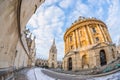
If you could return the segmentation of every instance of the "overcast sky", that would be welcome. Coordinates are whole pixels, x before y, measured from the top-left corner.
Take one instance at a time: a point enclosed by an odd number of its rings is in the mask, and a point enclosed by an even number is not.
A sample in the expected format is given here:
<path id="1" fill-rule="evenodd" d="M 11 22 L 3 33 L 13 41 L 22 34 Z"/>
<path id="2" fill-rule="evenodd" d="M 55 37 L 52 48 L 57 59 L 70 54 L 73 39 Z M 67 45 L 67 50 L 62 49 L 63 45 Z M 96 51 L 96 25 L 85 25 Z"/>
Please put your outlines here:
<path id="1" fill-rule="evenodd" d="M 44 3 L 38 8 L 36 12 L 31 18 L 27 24 L 27 28 L 29 28 L 32 33 L 36 36 L 36 49 L 37 47 L 36 53 L 37 53 L 36 57 L 38 58 L 42 58 L 47 59 L 49 54 L 49 50 L 52 44 L 53 39 L 54 37 L 56 41 L 57 51 L 58 49 L 57 54 L 58 60 L 62 60 L 62 59 L 64 55 L 64 45 L 63 36 L 66 30 L 66 28 L 69 28 L 72 23 L 76 20 L 77 20 L 79 16 L 90 17 L 96 17 L 96 18 L 101 20 L 106 23 L 107 26 L 109 30 L 109 32 L 111 36 L 114 43 L 117 43 L 120 36 L 120 0 L 45 0 L 45 3 Z"/>

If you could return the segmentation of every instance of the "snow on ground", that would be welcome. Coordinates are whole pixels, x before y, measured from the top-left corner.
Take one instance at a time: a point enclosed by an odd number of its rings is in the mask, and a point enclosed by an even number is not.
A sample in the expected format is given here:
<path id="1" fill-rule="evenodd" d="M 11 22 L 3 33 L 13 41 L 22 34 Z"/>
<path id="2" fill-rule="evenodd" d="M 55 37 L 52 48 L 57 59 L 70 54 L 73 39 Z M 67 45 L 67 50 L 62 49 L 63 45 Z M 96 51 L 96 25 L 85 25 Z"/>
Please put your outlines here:
<path id="1" fill-rule="evenodd" d="M 34 68 L 30 70 L 27 72 L 27 74 L 28 80 L 55 80 L 55 79 L 48 76 L 41 72 L 41 70 L 44 70 L 40 68 Z M 120 80 L 120 72 L 115 73 L 110 75 L 100 77 L 96 77 L 89 79 L 86 80 Z"/>
<path id="2" fill-rule="evenodd" d="M 86 79 L 89 80 L 120 80 L 120 72 L 119 72 L 109 75 L 101 77 L 91 78 L 93 79 Z"/>
<path id="3" fill-rule="evenodd" d="M 41 72 L 42 69 L 40 68 L 34 68 L 30 70 L 27 72 L 27 74 L 28 80 L 56 80 L 48 76 Z"/>

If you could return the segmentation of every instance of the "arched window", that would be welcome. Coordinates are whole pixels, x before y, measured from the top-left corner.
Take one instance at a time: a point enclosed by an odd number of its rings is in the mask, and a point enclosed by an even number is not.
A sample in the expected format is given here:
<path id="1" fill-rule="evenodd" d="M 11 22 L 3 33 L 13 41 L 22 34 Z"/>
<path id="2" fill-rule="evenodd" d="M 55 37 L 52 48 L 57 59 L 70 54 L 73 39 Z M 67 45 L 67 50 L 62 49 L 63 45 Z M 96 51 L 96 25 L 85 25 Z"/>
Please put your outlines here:
<path id="1" fill-rule="evenodd" d="M 92 29 L 93 33 L 96 33 L 96 30 L 94 26 Z"/>

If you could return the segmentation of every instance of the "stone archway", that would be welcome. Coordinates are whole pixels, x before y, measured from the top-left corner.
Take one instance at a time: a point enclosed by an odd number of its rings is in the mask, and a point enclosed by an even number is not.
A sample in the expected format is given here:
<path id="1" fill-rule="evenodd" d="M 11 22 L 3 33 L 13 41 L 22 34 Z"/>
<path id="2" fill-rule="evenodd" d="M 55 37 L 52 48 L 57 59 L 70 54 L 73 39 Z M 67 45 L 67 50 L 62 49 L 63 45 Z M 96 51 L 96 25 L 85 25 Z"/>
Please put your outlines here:
<path id="1" fill-rule="evenodd" d="M 82 57 L 82 68 L 85 69 L 89 68 L 89 66 L 87 62 L 87 57 L 88 56 L 84 55 Z"/>
<path id="2" fill-rule="evenodd" d="M 72 58 L 70 58 L 72 57 L 68 58 L 68 70 L 72 70 Z"/>
<path id="3" fill-rule="evenodd" d="M 100 50 L 100 65 L 102 66 L 107 64 L 105 51 L 104 50 Z"/>
<path id="4" fill-rule="evenodd" d="M 52 68 L 54 68 L 54 63 L 52 63 Z"/>

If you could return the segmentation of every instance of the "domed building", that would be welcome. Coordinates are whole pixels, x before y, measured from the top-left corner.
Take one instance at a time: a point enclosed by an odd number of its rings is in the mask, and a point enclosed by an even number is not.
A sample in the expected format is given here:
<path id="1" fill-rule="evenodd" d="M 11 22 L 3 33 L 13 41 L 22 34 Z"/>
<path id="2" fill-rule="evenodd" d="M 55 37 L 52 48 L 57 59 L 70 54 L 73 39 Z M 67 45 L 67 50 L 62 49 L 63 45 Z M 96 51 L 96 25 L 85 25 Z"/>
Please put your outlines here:
<path id="1" fill-rule="evenodd" d="M 95 18 L 89 18 L 79 17 L 79 19 L 73 23 L 69 29 L 67 29 L 64 35 L 65 53 L 63 60 L 63 69 L 66 70 L 71 70 L 73 71 L 86 69 L 90 69 L 98 67 L 101 67 L 110 63 L 116 59 L 117 59 L 117 53 L 115 44 L 113 44 L 107 28 L 106 24 L 100 20 L 98 20 Z"/>

